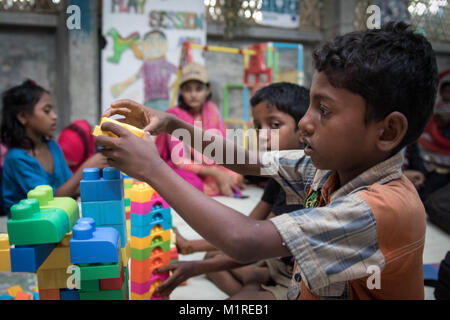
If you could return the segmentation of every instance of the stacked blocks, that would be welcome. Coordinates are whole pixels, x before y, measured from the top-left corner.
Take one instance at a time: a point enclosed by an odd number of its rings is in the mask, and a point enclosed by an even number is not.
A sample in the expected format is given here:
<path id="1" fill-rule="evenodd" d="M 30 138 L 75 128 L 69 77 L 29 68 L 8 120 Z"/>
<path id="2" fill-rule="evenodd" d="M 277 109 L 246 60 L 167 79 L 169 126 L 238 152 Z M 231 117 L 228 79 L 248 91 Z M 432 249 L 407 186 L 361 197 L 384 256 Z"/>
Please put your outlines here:
<path id="1" fill-rule="evenodd" d="M 130 192 L 134 182 L 134 179 L 128 176 L 123 175 L 124 187 L 124 195 L 125 211 L 125 215 L 127 220 L 131 219 L 130 218 L 131 209 L 130 202 Z"/>
<path id="2" fill-rule="evenodd" d="M 125 247 L 128 239 L 127 235 L 124 196 L 124 183 L 119 170 L 112 168 L 105 168 L 102 172 L 104 177 L 100 177 L 100 169 L 85 169 L 83 172 L 83 179 L 80 183 L 82 215 L 84 217 L 89 217 L 94 219 L 98 227 L 111 227 L 115 229 L 119 232 L 121 240 L 121 247 Z"/>
<path id="3" fill-rule="evenodd" d="M 10 247 L 8 234 L 0 234 L 0 271 L 11 271 Z"/>
<path id="4" fill-rule="evenodd" d="M 97 227 L 93 218 L 80 218 L 73 229 L 73 236 L 70 242 L 70 250 L 71 262 L 79 266 L 81 287 L 78 293 L 80 300 L 123 300 L 127 299 L 127 285 L 124 267 L 121 256 L 120 235 L 116 229 L 108 227 Z"/>
<path id="5" fill-rule="evenodd" d="M 160 197 L 156 195 L 153 189 L 145 183 L 134 184 L 130 192 L 131 211 L 131 300 L 149 300 L 155 298 L 153 295 L 154 289 L 169 276 L 169 274 L 157 275 L 153 275 L 153 271 L 157 268 L 170 264 L 170 252 L 172 221 L 170 208 L 163 208 L 163 202 Z"/>

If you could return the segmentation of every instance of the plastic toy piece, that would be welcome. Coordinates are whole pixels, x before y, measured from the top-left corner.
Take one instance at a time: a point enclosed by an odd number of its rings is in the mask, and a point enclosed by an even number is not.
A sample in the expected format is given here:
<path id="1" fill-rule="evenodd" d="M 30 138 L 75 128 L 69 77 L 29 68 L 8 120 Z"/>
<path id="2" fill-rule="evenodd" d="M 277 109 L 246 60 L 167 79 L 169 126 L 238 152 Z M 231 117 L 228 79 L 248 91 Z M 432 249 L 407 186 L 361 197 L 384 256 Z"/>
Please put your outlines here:
<path id="1" fill-rule="evenodd" d="M 132 235 L 131 240 L 132 246 L 133 248 L 142 250 L 150 247 L 154 238 L 159 237 L 162 239 L 162 242 L 166 242 L 171 240 L 171 229 L 165 230 L 158 230 L 163 228 L 159 225 L 157 225 L 151 230 L 151 234 L 148 236 L 143 238 L 133 237 Z"/>
<path id="2" fill-rule="evenodd" d="M 25 292 L 21 291 L 22 292 L 18 292 L 16 296 L 15 295 L 14 300 L 31 300 L 32 296 L 29 294 Z"/>
<path id="3" fill-rule="evenodd" d="M 23 292 L 23 290 L 21 286 L 20 285 L 16 285 L 16 286 L 9 287 L 6 292 L 7 295 L 14 297 L 20 292 Z"/>
<path id="4" fill-rule="evenodd" d="M 150 202 L 155 192 L 155 190 L 145 183 L 139 183 L 133 185 L 130 191 L 130 202 L 145 203 Z"/>
<path id="5" fill-rule="evenodd" d="M 122 287 L 125 280 L 125 275 L 123 267 L 121 270 L 120 277 L 116 278 L 106 279 L 100 279 L 99 282 L 100 286 L 100 290 L 120 290 Z"/>
<path id="6" fill-rule="evenodd" d="M 40 209 L 49 209 L 58 208 L 64 210 L 68 216 L 70 229 L 74 226 L 76 222 L 79 218 L 79 208 L 77 202 L 73 198 L 69 197 L 58 197 L 54 198 L 53 193 L 53 187 L 46 185 L 41 185 L 32 190 L 28 192 L 27 197 L 29 199 L 37 199 L 39 202 Z"/>
<path id="7" fill-rule="evenodd" d="M 14 300 L 14 297 L 13 297 L 9 295 L 4 295 L 0 296 L 0 301 L 7 301 Z"/>
<path id="8" fill-rule="evenodd" d="M 125 212 L 124 199 L 120 200 L 103 201 L 81 202 L 81 213 L 83 217 L 89 217 L 93 218 L 98 226 L 124 224 L 126 219 L 125 218 Z"/>
<path id="9" fill-rule="evenodd" d="M 41 244 L 43 245 L 25 246 L 16 246 L 15 248 L 11 248 L 10 254 L 11 258 L 11 272 L 23 272 L 36 273 L 38 269 L 41 265 L 47 258 L 57 245 L 55 244 Z"/>
<path id="10" fill-rule="evenodd" d="M 73 236 L 70 242 L 70 255 L 72 263 L 117 263 L 119 260 L 119 254 L 120 248 L 119 244 L 120 238 L 119 232 L 113 228 L 106 227 L 98 228 L 91 224 L 84 222 L 86 218 L 79 220 L 73 229 Z"/>
<path id="11" fill-rule="evenodd" d="M 116 135 L 109 131 L 102 131 L 101 127 L 104 123 L 109 122 L 115 123 L 116 124 L 128 130 L 134 134 L 138 137 L 141 138 L 144 136 L 145 132 L 143 130 L 125 123 L 123 123 L 113 119 L 103 117 L 99 125 L 94 127 L 93 134 L 95 136 L 103 135 L 106 136 L 117 138 L 117 136 Z"/>
<path id="12" fill-rule="evenodd" d="M 31 245 L 51 243 L 58 243 L 69 231 L 69 218 L 65 211 L 57 208 L 40 210 L 38 199 L 26 199 L 11 207 L 11 214 L 12 218 L 7 222 L 7 226 L 9 237 L 10 245 Z"/>
<path id="13" fill-rule="evenodd" d="M 61 289 L 60 292 L 60 300 L 80 300 L 80 298 L 79 291 L 75 289 L 69 290 L 71 289 Z"/>
<path id="14" fill-rule="evenodd" d="M 96 292 L 84 292 L 80 291 L 80 300 L 126 300 L 127 298 L 127 286 L 125 282 L 124 282 L 120 290 L 107 290 Z"/>
<path id="15" fill-rule="evenodd" d="M 169 276 L 169 273 L 165 273 L 161 274 L 154 274 L 150 279 L 150 280 L 144 283 L 136 283 L 132 281 L 131 284 L 131 292 L 136 293 L 140 295 L 144 295 L 148 292 L 152 295 L 156 287 L 166 280 Z"/>
<path id="16" fill-rule="evenodd" d="M 114 168 L 110 167 L 102 170 L 103 177 L 100 177 L 100 170 L 96 168 L 83 169 L 83 178 L 80 182 L 80 190 L 82 202 L 89 202 L 108 201 L 115 200 L 122 201 L 124 197 L 123 178 L 121 178 L 120 171 Z"/>
<path id="17" fill-rule="evenodd" d="M 0 271 L 11 271 L 11 270 L 10 247 L 8 234 L 0 234 Z"/>
<path id="18" fill-rule="evenodd" d="M 131 256 L 131 247 L 130 242 L 127 242 L 126 246 L 121 248 L 122 261 L 125 266 L 128 265 L 128 262 Z"/>
<path id="19" fill-rule="evenodd" d="M 85 292 L 96 292 L 100 291 L 100 283 L 98 279 L 93 279 L 95 280 L 81 280 L 80 285 L 80 291 Z"/>
<path id="20" fill-rule="evenodd" d="M 163 242 L 161 238 L 159 237 L 155 237 L 152 242 L 150 247 L 143 249 L 137 249 L 132 247 L 131 250 L 131 258 L 137 260 L 142 261 L 147 259 L 151 257 L 151 254 L 154 249 L 159 248 L 164 252 L 169 252 L 170 250 L 170 241 Z M 170 262 L 170 257 L 169 260 Z"/>
<path id="21" fill-rule="evenodd" d="M 33 295 L 33 300 L 40 300 L 39 297 L 39 292 L 34 292 Z"/>
<path id="22" fill-rule="evenodd" d="M 39 296 L 40 300 L 61 300 L 60 297 L 60 290 L 58 289 L 39 289 Z"/>
<path id="23" fill-rule="evenodd" d="M 81 280 L 92 280 L 105 279 L 116 278 L 120 277 L 120 268 L 122 268 L 122 264 L 121 261 L 117 263 L 95 264 L 79 264 L 81 276 Z"/>

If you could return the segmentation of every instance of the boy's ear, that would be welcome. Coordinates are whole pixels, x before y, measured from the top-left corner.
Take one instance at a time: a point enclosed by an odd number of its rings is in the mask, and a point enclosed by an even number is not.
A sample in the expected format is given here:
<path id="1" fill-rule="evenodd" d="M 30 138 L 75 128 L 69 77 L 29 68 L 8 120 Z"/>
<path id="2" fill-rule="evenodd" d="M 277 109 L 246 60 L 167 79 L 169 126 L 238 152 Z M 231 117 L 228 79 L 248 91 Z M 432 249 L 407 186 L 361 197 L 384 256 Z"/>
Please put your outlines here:
<path id="1" fill-rule="evenodd" d="M 407 119 L 404 114 L 399 112 L 395 111 L 386 116 L 384 120 L 380 122 L 381 132 L 377 143 L 378 147 L 381 151 L 387 152 L 391 151 L 399 145 L 403 139 L 407 131 L 408 127 L 408 123 Z"/>

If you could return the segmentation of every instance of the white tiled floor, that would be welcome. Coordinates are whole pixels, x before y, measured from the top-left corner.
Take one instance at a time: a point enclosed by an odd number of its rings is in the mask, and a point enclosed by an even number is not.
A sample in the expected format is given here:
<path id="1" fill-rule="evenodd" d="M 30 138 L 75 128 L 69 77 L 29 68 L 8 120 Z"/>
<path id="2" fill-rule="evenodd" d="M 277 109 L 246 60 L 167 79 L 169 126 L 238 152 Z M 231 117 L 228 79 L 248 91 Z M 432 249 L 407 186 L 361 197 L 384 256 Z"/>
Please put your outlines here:
<path id="1" fill-rule="evenodd" d="M 228 296 L 203 276 L 198 276 L 193 278 L 189 279 L 186 286 L 181 286 L 174 290 L 171 296 L 172 300 L 220 300 L 224 299 Z M 427 229 L 425 247 L 423 258 L 424 264 L 433 263 L 439 263 L 445 256 L 446 252 L 450 250 L 450 235 L 444 232 L 432 224 L 428 222 Z M 261 197 L 263 190 L 254 186 L 251 186 L 243 193 L 250 196 L 248 199 L 236 199 L 224 197 L 217 197 L 216 200 L 247 215 L 249 214 Z M 174 226 L 178 227 L 180 233 L 188 239 L 200 239 L 201 237 L 189 226 L 184 221 L 174 210 L 173 213 L 173 220 Z M 203 259 L 205 253 L 198 253 L 186 256 L 180 255 L 180 260 L 194 260 Z M 426 299 L 434 299 L 433 288 L 425 287 L 425 293 Z M 6 233 L 6 218 L 0 218 L 0 233 Z"/>

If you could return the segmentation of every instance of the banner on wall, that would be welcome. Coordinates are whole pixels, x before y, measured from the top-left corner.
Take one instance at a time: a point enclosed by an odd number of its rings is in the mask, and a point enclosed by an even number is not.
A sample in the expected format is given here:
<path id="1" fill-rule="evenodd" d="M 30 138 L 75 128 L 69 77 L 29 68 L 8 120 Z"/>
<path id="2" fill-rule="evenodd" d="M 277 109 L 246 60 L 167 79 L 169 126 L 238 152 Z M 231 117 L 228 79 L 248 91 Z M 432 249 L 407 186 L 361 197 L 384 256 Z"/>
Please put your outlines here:
<path id="1" fill-rule="evenodd" d="M 206 29 L 205 8 L 203 0 L 192 0 L 188 1 L 170 0 L 103 0 L 103 35 L 107 42 L 102 54 L 102 110 L 108 109 L 112 102 L 121 99 L 131 99 L 155 109 L 164 110 L 169 109 L 170 99 L 177 73 L 183 41 L 188 41 L 202 45 L 206 45 Z M 200 51 L 193 50 L 193 60 L 198 63 L 205 64 Z"/>
<path id="2" fill-rule="evenodd" d="M 283 28 L 299 28 L 299 0 L 263 0 L 261 10 L 262 15 L 262 19 L 258 23 L 262 25 Z"/>

